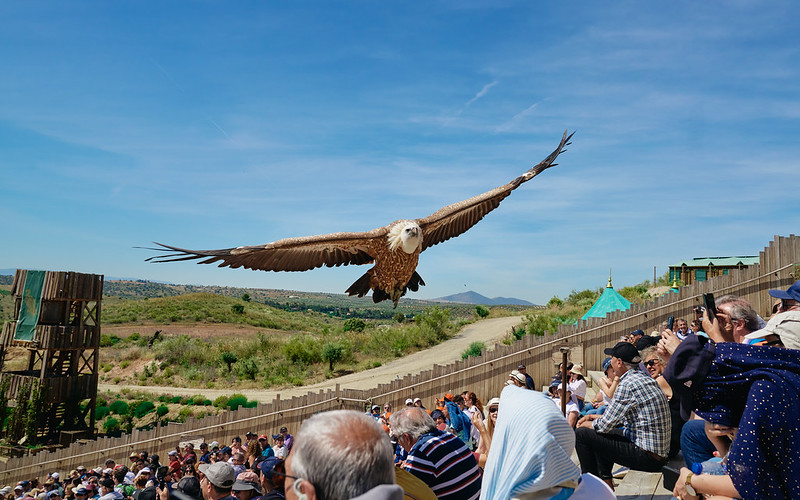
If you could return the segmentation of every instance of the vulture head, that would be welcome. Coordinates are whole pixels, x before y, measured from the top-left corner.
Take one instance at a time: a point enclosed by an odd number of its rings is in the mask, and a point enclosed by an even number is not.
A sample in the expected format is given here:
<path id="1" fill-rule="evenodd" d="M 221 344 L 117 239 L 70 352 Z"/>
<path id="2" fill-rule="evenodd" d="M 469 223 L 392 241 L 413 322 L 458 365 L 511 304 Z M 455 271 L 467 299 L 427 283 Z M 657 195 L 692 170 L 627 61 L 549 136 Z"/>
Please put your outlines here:
<path id="1" fill-rule="evenodd" d="M 422 230 L 416 222 L 409 220 L 401 220 L 392 224 L 387 235 L 388 244 L 391 251 L 395 251 L 400 247 L 406 254 L 411 254 L 420 249 L 422 242 Z"/>

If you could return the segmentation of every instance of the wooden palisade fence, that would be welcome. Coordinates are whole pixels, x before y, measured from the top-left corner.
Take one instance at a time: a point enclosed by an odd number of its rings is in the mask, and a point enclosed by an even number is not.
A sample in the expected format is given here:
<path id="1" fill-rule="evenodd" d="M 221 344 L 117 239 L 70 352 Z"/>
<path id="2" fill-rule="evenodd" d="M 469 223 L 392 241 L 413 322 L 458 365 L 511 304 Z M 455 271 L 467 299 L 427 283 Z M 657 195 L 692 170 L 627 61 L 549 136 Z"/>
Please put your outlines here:
<path id="1" fill-rule="evenodd" d="M 0 464 L 0 484 L 46 475 L 52 471 L 66 472 L 80 465 L 96 466 L 109 457 L 121 460 L 132 451 L 146 450 L 164 456 L 181 441 L 192 439 L 216 440 L 224 443 L 251 430 L 258 433 L 273 431 L 284 425 L 294 432 L 305 419 L 318 412 L 342 408 L 363 411 L 372 403 L 391 402 L 395 408 L 402 407 L 405 399 L 419 397 L 428 405 L 446 392 L 456 393 L 468 389 L 474 391 L 485 401 L 498 395 L 509 373 L 520 363 L 526 363 L 529 373 L 540 386 L 549 381 L 561 356 L 558 349 L 563 346 L 572 347 L 572 360 L 581 362 L 589 369 L 599 369 L 604 358 L 603 349 L 614 344 L 620 336 L 639 328 L 649 333 L 670 316 L 691 318 L 692 307 L 700 305 L 701 293 L 712 292 L 718 297 L 727 294 L 739 295 L 749 301 L 761 316 L 769 316 L 772 302 L 768 289 L 787 287 L 800 277 L 800 237 L 777 237 L 760 254 L 759 264 L 687 286 L 640 306 L 635 304 L 628 310 L 611 313 L 605 319 L 593 318 L 575 325 L 562 325 L 557 332 L 540 337 L 526 336 L 510 345 L 499 345 L 480 356 L 454 362 L 446 366 L 435 365 L 429 370 L 379 385 L 371 390 L 336 388 L 286 400 L 276 399 L 270 403 L 195 420 L 191 419 L 182 424 L 174 423 L 148 431 L 139 431 L 117 438 L 103 438 L 47 453 L 12 459 L 6 464 Z"/>

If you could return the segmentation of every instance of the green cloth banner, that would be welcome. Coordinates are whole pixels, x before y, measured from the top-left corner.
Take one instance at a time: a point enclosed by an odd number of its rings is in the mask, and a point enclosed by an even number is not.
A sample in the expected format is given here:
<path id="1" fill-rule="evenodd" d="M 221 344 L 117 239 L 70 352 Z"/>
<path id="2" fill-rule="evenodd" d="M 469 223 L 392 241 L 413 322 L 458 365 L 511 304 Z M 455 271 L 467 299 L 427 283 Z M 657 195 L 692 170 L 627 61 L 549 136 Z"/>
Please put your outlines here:
<path id="1" fill-rule="evenodd" d="M 35 271 L 27 270 L 22 299 L 14 337 L 14 340 L 29 341 L 33 341 L 35 334 L 35 329 L 38 322 L 44 281 L 46 271 Z"/>

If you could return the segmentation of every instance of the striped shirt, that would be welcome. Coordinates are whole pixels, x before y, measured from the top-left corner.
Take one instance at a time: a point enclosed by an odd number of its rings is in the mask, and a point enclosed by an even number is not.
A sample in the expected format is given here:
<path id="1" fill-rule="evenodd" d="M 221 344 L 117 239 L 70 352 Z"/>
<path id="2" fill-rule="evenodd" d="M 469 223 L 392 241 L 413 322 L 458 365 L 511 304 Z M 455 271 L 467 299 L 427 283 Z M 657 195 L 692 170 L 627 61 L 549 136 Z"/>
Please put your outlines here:
<path id="1" fill-rule="evenodd" d="M 670 448 L 671 418 L 667 397 L 654 378 L 639 370 L 629 369 L 621 377 L 612 402 L 608 407 L 602 417 L 592 422 L 596 432 L 605 433 L 620 425 L 623 426 L 624 435 L 640 448 L 666 458 Z"/>
<path id="2" fill-rule="evenodd" d="M 440 500 L 445 499 L 461 500 L 478 499 L 480 494 L 481 484 L 481 472 L 474 457 L 462 440 L 453 434 L 444 432 L 436 429 L 419 437 L 409 453 L 404 468 L 427 484 Z"/>

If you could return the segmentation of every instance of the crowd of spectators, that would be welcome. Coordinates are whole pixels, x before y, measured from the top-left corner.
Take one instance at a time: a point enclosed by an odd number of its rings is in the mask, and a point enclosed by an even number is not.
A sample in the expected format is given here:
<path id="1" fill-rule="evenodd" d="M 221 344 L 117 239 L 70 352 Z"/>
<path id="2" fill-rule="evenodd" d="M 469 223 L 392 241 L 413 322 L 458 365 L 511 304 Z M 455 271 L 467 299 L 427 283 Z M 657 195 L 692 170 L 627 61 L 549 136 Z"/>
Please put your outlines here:
<path id="1" fill-rule="evenodd" d="M 341 410 L 319 413 L 302 423 L 295 438 L 284 426 L 274 435 L 247 433 L 244 440 L 237 436 L 226 447 L 217 442 L 185 445 L 169 452 L 165 460 L 144 451 L 131 454 L 125 465 L 112 459 L 93 469 L 81 467 L 62 475 L 55 471 L 42 481 L 35 479 L 0 489 L 0 500 L 128 500 L 243 500 L 434 499 L 514 499 L 563 498 L 600 500 L 614 498 L 613 464 L 656 473 L 680 452 L 685 462 L 672 491 L 677 498 L 800 498 L 800 395 L 800 280 L 786 290 L 769 290 L 779 300 L 766 323 L 744 299 L 728 295 L 716 300 L 716 315 L 703 308 L 695 308 L 696 320 L 663 324 L 650 336 L 638 328 L 607 349 L 593 399 L 589 397 L 585 368 L 580 364 L 560 366 L 547 391 L 539 393 L 523 365 L 512 371 L 498 393 L 480 395 L 470 390 L 431 399 L 429 409 L 420 398 L 407 398 L 403 407 L 395 410 L 390 402 L 371 405 L 363 412 Z"/>

